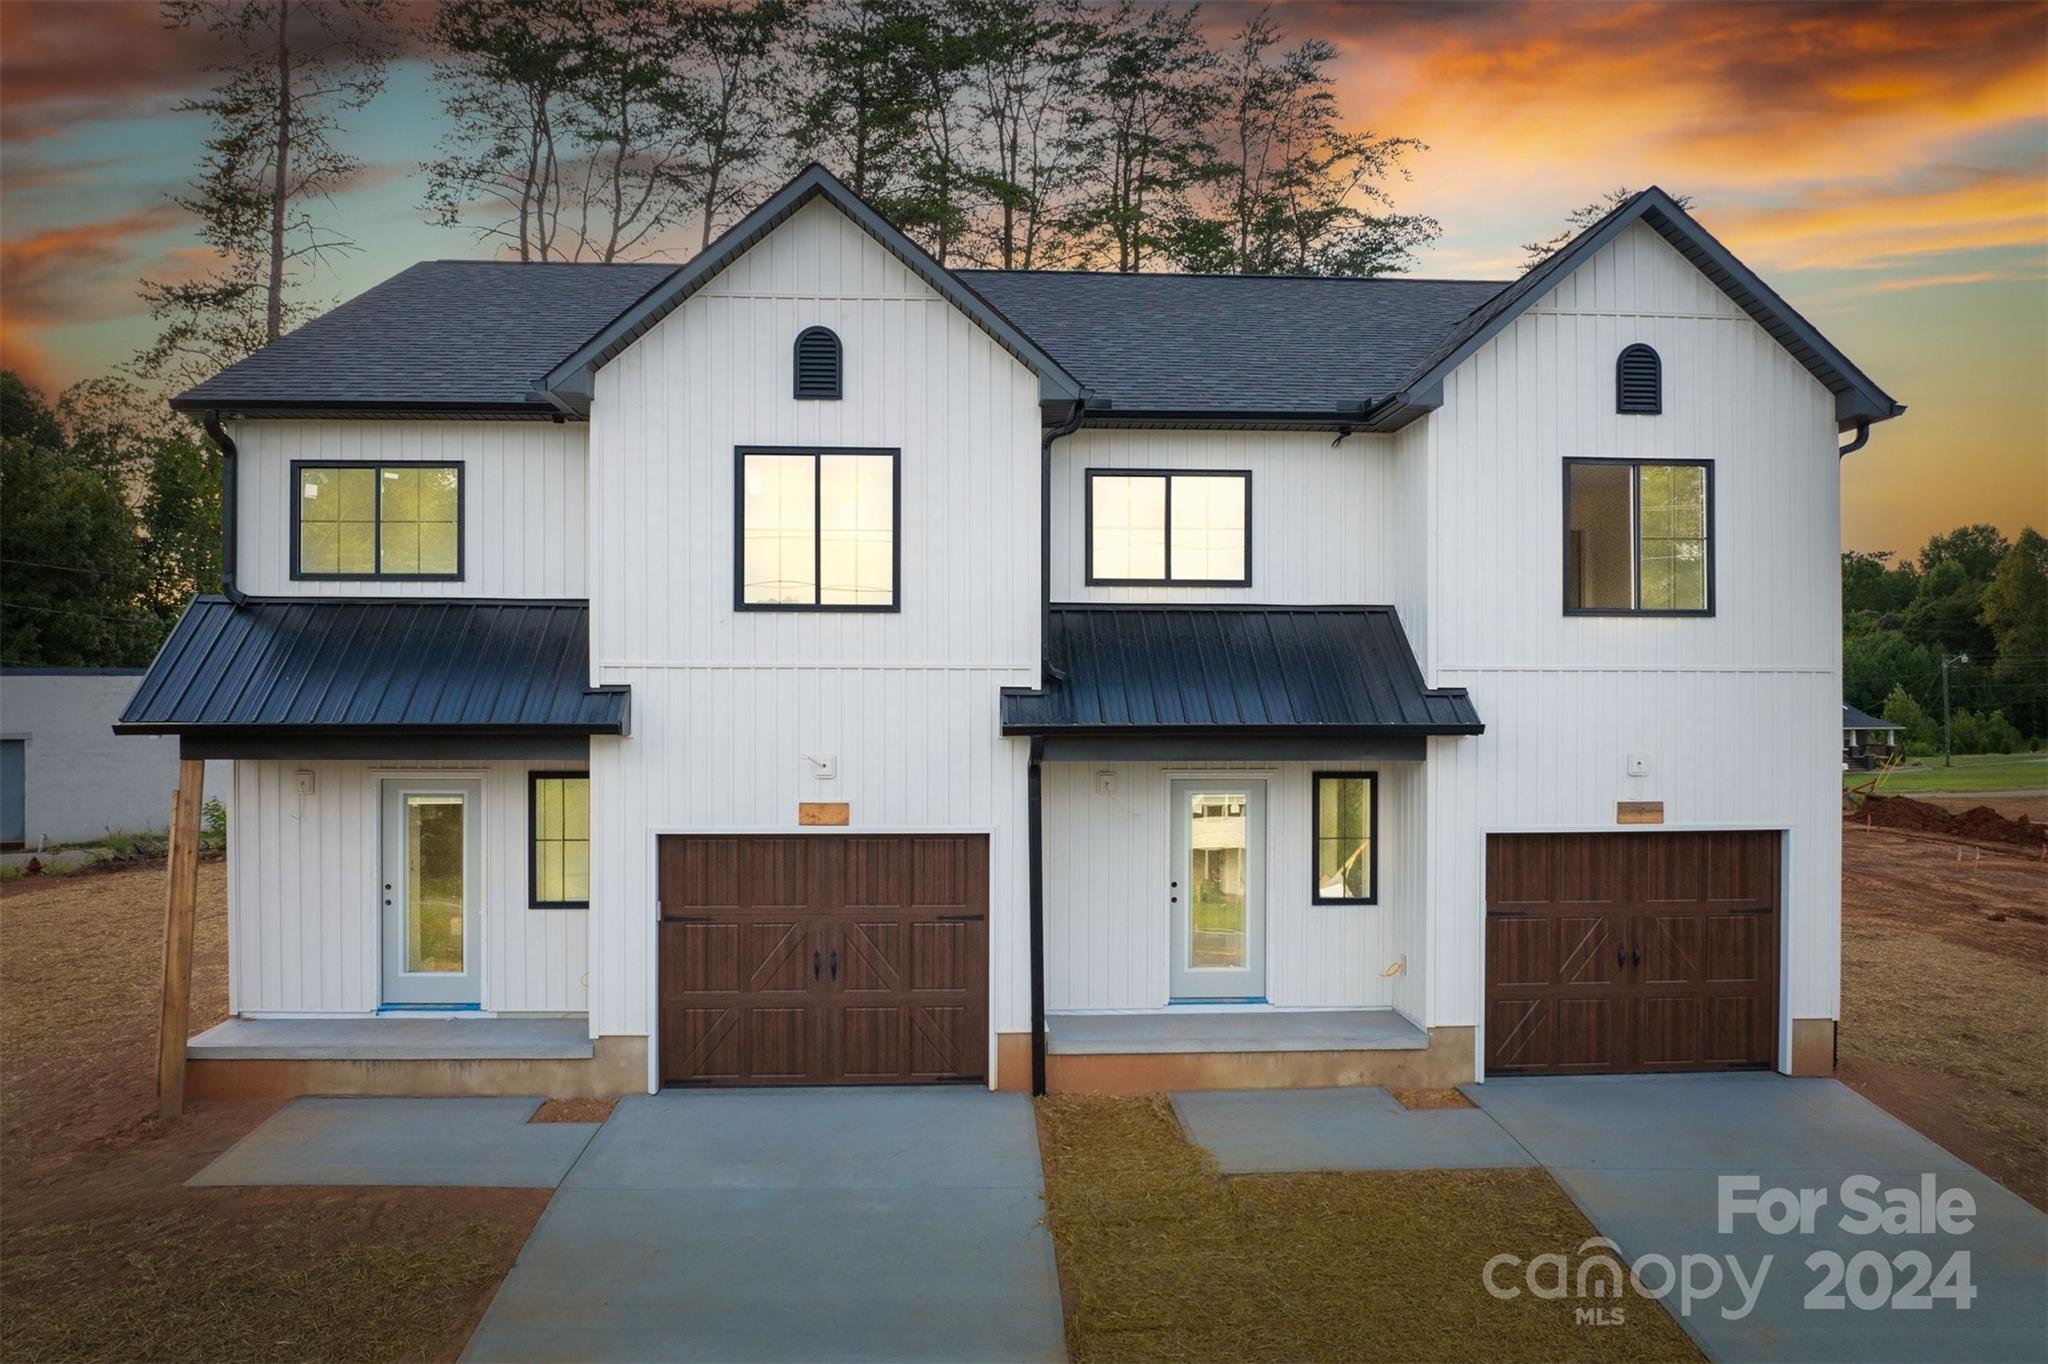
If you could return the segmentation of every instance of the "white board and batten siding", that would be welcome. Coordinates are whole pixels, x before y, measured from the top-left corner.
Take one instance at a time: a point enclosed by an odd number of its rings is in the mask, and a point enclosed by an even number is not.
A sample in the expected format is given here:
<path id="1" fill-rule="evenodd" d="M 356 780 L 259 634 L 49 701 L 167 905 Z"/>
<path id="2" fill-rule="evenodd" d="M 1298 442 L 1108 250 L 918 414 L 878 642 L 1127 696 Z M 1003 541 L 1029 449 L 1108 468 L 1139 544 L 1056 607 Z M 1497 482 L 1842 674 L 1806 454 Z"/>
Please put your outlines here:
<path id="1" fill-rule="evenodd" d="M 482 861 L 471 893 L 481 897 L 482 1009 L 499 1014 L 577 1014 L 588 1009 L 585 909 L 529 909 L 528 773 L 539 770 L 578 770 L 581 764 L 538 761 L 456 765 L 244 760 L 235 762 L 229 836 L 230 1011 L 249 1014 L 366 1014 L 381 1004 L 381 783 L 387 778 L 427 775 L 482 782 Z M 313 776 L 313 794 L 300 798 L 294 774 L 304 769 Z"/>
<path id="2" fill-rule="evenodd" d="M 1034 375 L 871 238 L 821 201 L 804 207 L 598 372 L 591 424 L 593 646 L 597 680 L 633 687 L 633 736 L 593 741 L 592 1033 L 647 1034 L 654 1020 L 654 839 L 659 832 L 795 831 L 799 801 L 848 802 L 853 830 L 988 832 L 990 840 L 991 1023 L 997 1032 L 1028 1028 L 1025 741 L 999 736 L 998 688 L 1036 683 L 1038 666 L 1038 384 Z M 886 614 L 734 611 L 736 449 L 751 446 L 900 449 L 900 612 Z M 844 398 L 830 402 L 792 398 L 792 344 L 814 323 L 832 327 L 844 345 Z M 811 757 L 835 758 L 837 777 L 818 780 Z"/>
<path id="3" fill-rule="evenodd" d="M 1395 438 L 1357 434 L 1335 443 L 1330 432 L 1155 430 L 1087 428 L 1055 442 L 1053 470 L 1053 600 L 1060 602 L 1305 605 L 1398 604 L 1404 557 L 1414 533 L 1400 524 Z M 1252 579 L 1246 587 L 1092 586 L 1087 583 L 1087 471 L 1093 469 L 1229 470 L 1250 472 Z"/>
<path id="4" fill-rule="evenodd" d="M 1432 943 L 1431 1024 L 1479 1025 L 1483 998 L 1484 837 L 1493 830 L 1613 830 L 1617 800 L 1663 800 L 1667 827 L 1785 829 L 1784 1017 L 1836 1017 L 1839 973 L 1839 793 L 1834 754 L 1839 700 L 1839 477 L 1832 395 L 1649 227 L 1634 225 L 1479 350 L 1447 379 L 1444 404 L 1412 439 L 1427 468 L 1425 671 L 1434 685 L 1469 687 L 1488 732 L 1476 739 L 1432 739 L 1428 764 Z M 1569 618 L 1562 611 L 1563 462 L 1577 456 L 1713 461 L 1714 616 Z M 1650 343 L 1663 359 L 1664 415 L 1631 417 L 1614 412 L 1615 359 L 1625 345 Z M 1648 776 L 1626 775 L 1631 753 L 1649 759 Z"/>
<path id="5" fill-rule="evenodd" d="M 586 596 L 586 428 L 576 423 L 441 421 L 260 421 L 231 423 L 230 432 L 238 447 L 240 588 L 257 596 L 390 596 L 484 598 L 580 598 Z M 376 581 L 298 580 L 291 576 L 291 533 L 299 502 L 291 471 L 292 463 L 329 461 L 462 464 L 464 575 L 460 581 Z"/>
<path id="6" fill-rule="evenodd" d="M 1150 1010 L 1169 1004 L 1169 946 L 1172 821 L 1179 815 L 1168 794 L 1171 781 L 1189 777 L 1258 778 L 1266 781 L 1265 997 L 1277 1007 L 1398 1007 L 1420 1020 L 1410 1003 L 1423 968 L 1423 881 L 1412 819 L 1420 816 L 1423 770 L 1419 763 L 1310 762 L 1177 764 L 1106 762 L 1049 762 L 1044 766 L 1046 942 L 1047 1004 L 1051 1011 Z M 1310 778 L 1318 771 L 1377 771 L 1379 784 L 1378 904 L 1314 904 Z M 1097 773 L 1113 774 L 1114 791 L 1098 790 Z M 1388 974 L 1405 957 L 1405 970 Z"/>

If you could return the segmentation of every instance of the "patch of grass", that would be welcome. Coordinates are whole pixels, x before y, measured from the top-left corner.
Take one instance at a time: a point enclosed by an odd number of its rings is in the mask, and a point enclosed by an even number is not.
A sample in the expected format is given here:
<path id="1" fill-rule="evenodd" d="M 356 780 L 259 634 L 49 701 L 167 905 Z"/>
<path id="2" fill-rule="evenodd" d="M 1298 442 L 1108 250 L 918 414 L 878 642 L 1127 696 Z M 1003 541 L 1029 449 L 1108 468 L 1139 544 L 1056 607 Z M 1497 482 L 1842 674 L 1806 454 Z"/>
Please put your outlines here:
<path id="1" fill-rule="evenodd" d="M 1990 792 L 2048 788 L 2048 754 L 1978 755 L 1953 756 L 1953 766 L 1943 767 L 1939 756 L 1917 760 L 1917 765 L 1904 767 L 1885 775 L 1879 788 L 1880 794 L 1910 794 L 1941 791 Z M 1844 787 L 1857 786 L 1872 779 L 1873 772 L 1844 772 Z"/>
<path id="2" fill-rule="evenodd" d="M 243 1238 L 226 1240 L 214 1220 L 195 1207 L 136 1225 L 121 1264 L 106 1264 L 106 1238 L 66 1225 L 45 1225 L 11 1239 L 4 1355 L 16 1363 L 95 1360 L 392 1360 L 420 1357 L 423 1347 L 455 1331 L 477 1297 L 495 1285 L 512 1253 L 507 1227 L 479 1220 L 400 1244 L 342 1244 L 322 1256 L 264 1242 L 302 1238 L 301 1215 L 282 1209 L 273 1224 L 246 1229 Z"/>
<path id="3" fill-rule="evenodd" d="M 1040 1101 L 1041 1143 L 1047 1179 L 1048 1220 L 1068 1301 L 1067 1346 L 1077 1364 L 1105 1361 L 1697 1360 L 1699 1352 L 1660 1305 L 1638 1296 L 1625 1300 L 1625 1326 L 1577 1326 L 1570 1300 L 1496 1299 L 1485 1290 L 1482 1267 L 1495 1253 L 1572 1255 L 1595 1231 L 1550 1177 L 1539 1170 L 1436 1171 L 1225 1177 L 1181 1131 L 1166 1100 L 1060 1096 Z"/>

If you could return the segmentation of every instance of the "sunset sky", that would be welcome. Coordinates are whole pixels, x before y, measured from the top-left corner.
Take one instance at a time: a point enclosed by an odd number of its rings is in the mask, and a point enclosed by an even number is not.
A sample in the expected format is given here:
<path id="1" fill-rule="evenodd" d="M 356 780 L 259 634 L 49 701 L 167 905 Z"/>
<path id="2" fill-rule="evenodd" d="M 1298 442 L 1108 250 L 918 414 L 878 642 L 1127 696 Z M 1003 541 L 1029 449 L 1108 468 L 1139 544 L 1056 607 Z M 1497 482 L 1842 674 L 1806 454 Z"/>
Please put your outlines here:
<path id="1" fill-rule="evenodd" d="M 1339 46 L 1340 97 L 1351 124 L 1427 141 L 1397 204 L 1439 218 L 1446 229 L 1418 274 L 1508 279 L 1521 269 L 1518 243 L 1550 235 L 1568 211 L 1612 187 L 1654 184 L 1694 197 L 1696 216 L 1911 410 L 1844 466 L 1844 548 L 1914 550 L 1934 531 L 1972 520 L 2048 528 L 2048 4 L 1436 4 L 1292 3 L 1273 7 L 1292 35 L 1321 34 Z M 152 335 L 135 283 L 204 268 L 191 222 L 168 198 L 192 173 L 204 125 L 168 108 L 203 87 L 207 40 L 164 28 L 147 0 L 0 0 L 0 361 L 50 390 L 124 364 Z M 421 258 L 479 255 L 472 237 L 422 221 L 417 164 L 430 155 L 439 115 L 423 60 L 394 65 L 385 95 L 353 121 L 347 143 L 372 169 L 334 205 L 334 222 L 363 248 L 314 283 L 314 297 L 344 299 Z M 1206 5 L 1212 26 L 1235 26 L 1245 6 Z"/>

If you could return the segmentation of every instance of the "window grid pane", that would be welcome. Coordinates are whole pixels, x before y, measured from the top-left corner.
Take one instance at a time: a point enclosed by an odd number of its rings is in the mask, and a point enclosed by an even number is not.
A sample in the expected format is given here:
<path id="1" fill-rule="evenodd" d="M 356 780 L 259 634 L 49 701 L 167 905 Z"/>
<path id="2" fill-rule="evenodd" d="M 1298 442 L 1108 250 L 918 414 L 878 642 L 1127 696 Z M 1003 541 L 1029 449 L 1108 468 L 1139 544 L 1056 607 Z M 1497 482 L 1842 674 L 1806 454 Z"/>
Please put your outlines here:
<path id="1" fill-rule="evenodd" d="M 457 577 L 460 570 L 460 469 L 455 465 L 301 467 L 299 481 L 299 551 L 297 571 L 302 575 Z"/>
<path id="2" fill-rule="evenodd" d="M 1638 469 L 1640 607 L 1646 610 L 1704 610 L 1706 606 L 1706 468 L 1693 465 L 1642 465 Z"/>
<path id="3" fill-rule="evenodd" d="M 820 513 L 818 558 L 819 602 L 828 605 L 890 605 L 894 591 L 893 458 L 883 455 L 823 455 L 819 457 Z"/>
<path id="4" fill-rule="evenodd" d="M 1163 476 L 1090 475 L 1093 562 L 1091 575 L 1097 579 L 1163 581 L 1166 576 L 1166 507 L 1168 479 Z"/>
<path id="5" fill-rule="evenodd" d="M 768 605 L 809 605 L 817 603 L 816 522 L 816 457 L 806 454 L 788 455 L 747 455 L 744 459 L 743 552 L 743 603 Z"/>
<path id="6" fill-rule="evenodd" d="M 1171 575 L 1175 581 L 1241 581 L 1245 576 L 1245 535 L 1247 480 L 1240 476 L 1176 475 L 1172 478 Z"/>
<path id="7" fill-rule="evenodd" d="M 1370 776 L 1317 777 L 1316 782 L 1316 896 L 1322 900 L 1371 899 L 1375 894 L 1372 882 L 1371 820 L 1374 781 Z"/>
<path id="8" fill-rule="evenodd" d="M 586 776 L 535 777 L 531 836 L 533 840 L 533 901 L 537 904 L 575 904 L 589 901 L 589 782 Z"/>
<path id="9" fill-rule="evenodd" d="M 1632 471 L 1627 465 L 1581 464 L 1569 467 L 1566 552 L 1568 605 L 1576 609 L 1626 610 L 1634 605 L 1632 542 Z"/>

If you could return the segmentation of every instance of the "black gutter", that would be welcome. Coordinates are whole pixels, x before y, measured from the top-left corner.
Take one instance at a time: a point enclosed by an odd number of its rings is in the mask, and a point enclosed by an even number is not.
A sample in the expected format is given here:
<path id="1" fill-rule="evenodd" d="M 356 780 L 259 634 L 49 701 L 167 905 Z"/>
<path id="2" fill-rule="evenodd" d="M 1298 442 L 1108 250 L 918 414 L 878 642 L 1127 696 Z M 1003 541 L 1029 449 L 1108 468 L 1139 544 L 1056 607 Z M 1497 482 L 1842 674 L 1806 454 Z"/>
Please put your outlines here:
<path id="1" fill-rule="evenodd" d="M 1027 781 L 1031 1024 L 1032 1069 L 1031 1093 L 1034 1097 L 1046 1094 L 1047 1045 L 1045 1003 L 1045 962 L 1044 941 L 1042 767 L 1044 736 L 1031 737 Z"/>
<path id="2" fill-rule="evenodd" d="M 238 491 L 238 448 L 222 427 L 218 408 L 209 408 L 204 411 L 203 427 L 222 453 L 221 525 L 223 540 L 220 578 L 221 594 L 237 609 L 245 603 L 246 595 L 237 587 Z"/>

